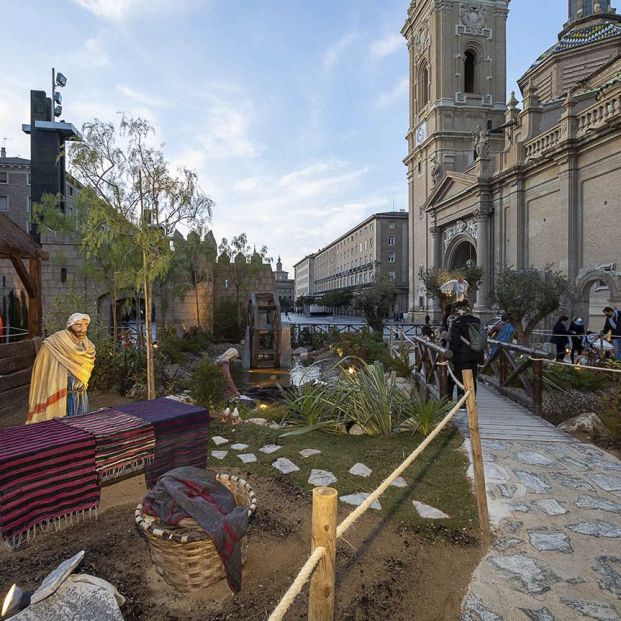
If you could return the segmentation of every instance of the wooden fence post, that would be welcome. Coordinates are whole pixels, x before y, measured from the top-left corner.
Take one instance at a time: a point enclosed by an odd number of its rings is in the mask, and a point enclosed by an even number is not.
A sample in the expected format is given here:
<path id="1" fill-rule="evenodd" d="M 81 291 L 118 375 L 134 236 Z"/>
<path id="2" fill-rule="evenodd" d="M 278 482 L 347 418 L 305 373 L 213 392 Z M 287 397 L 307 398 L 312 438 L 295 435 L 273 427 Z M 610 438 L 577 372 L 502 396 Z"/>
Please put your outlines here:
<path id="1" fill-rule="evenodd" d="M 315 569 L 311 582 L 309 596 L 308 617 L 309 621 L 333 621 L 334 617 L 335 585 L 336 528 L 338 493 L 336 489 L 327 487 L 318 487 L 313 489 L 312 520 L 312 539 L 311 552 L 318 546 L 324 547 L 326 552 Z"/>
<path id="2" fill-rule="evenodd" d="M 532 397 L 533 405 L 533 413 L 537 416 L 542 416 L 543 383 L 543 361 L 540 359 L 535 359 L 532 361 L 533 377 L 533 393 Z"/>
<path id="3" fill-rule="evenodd" d="M 440 400 L 441 400 L 447 397 L 451 399 L 453 395 L 448 395 L 448 383 L 447 364 L 438 364 L 437 368 L 438 372 L 438 386 L 439 396 Z M 441 362 L 445 362 L 443 359 Z"/>
<path id="4" fill-rule="evenodd" d="M 489 518 L 484 471 L 480 438 L 477 408 L 473 375 L 471 369 L 463 369 L 462 373 L 464 388 L 470 392 L 466 402 L 468 417 L 473 466 L 475 491 L 477 502 L 479 521 L 481 530 L 486 536 L 490 534 Z"/>

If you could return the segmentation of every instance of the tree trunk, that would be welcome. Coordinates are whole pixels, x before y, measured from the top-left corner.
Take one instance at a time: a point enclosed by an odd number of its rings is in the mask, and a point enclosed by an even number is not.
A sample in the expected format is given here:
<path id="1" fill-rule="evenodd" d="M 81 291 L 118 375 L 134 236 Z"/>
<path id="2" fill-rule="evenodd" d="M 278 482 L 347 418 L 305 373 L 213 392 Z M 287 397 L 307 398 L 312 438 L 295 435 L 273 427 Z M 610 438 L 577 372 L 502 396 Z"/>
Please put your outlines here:
<path id="1" fill-rule="evenodd" d="M 144 281 L 145 313 L 145 335 L 146 351 L 147 373 L 147 400 L 155 399 L 154 373 L 153 356 L 153 352 L 151 334 L 151 286 L 146 276 L 147 270 L 147 262 L 146 251 L 143 251 L 143 268 L 145 272 Z"/>
<path id="2" fill-rule="evenodd" d="M 201 328 L 202 330 L 201 326 L 199 310 L 199 302 L 198 287 L 197 283 L 194 283 L 195 300 L 196 308 L 196 316 L 197 326 L 200 332 Z"/>
<path id="3" fill-rule="evenodd" d="M 142 327 L 141 314 L 140 293 L 137 289 L 135 292 L 136 320 L 137 340 L 137 346 L 140 351 L 142 351 L 143 341 Z"/>
<path id="4" fill-rule="evenodd" d="M 112 348 L 113 346 L 113 353 L 116 353 L 117 349 L 118 337 L 118 327 L 117 323 L 116 302 L 117 293 L 116 292 L 116 280 L 113 275 L 110 289 L 112 298 L 111 304 L 112 310 L 112 319 L 113 341 Z"/>

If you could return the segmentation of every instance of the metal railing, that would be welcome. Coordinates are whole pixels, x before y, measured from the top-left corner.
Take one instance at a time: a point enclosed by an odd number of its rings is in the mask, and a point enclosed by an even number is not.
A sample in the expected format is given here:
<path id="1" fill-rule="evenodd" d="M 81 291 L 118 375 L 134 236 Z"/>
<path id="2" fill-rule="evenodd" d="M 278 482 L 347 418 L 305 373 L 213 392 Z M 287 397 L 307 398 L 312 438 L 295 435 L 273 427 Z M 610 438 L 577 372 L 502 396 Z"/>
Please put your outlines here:
<path id="1" fill-rule="evenodd" d="M 4 344 L 19 341 L 28 338 L 29 332 L 28 330 L 11 326 L 7 326 L 0 329 L 0 344 Z"/>

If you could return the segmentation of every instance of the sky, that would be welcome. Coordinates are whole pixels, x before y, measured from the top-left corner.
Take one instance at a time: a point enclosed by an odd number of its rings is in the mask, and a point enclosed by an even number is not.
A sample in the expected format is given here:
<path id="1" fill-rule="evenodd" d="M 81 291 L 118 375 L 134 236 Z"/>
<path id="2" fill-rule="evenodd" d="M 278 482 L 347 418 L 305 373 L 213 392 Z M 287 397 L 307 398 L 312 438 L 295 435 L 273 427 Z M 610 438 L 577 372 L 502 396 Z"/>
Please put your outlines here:
<path id="1" fill-rule="evenodd" d="M 156 136 L 173 167 L 186 166 L 197 172 L 202 190 L 216 202 L 211 227 L 217 240 L 245 232 L 252 245 L 268 247 L 268 256 L 281 258 L 289 271 L 300 258 L 321 248 L 371 214 L 407 208 L 406 151 L 405 137 L 408 127 L 408 51 L 401 32 L 410 0 L 19 0 L 0 0 L 4 27 L 0 43 L 0 142 L 11 156 L 30 157 L 28 137 L 21 132 L 21 124 L 29 122 L 29 89 L 51 91 L 51 67 L 63 72 L 69 80 L 63 91 L 63 119 L 79 127 L 91 119 L 118 122 L 122 113 L 148 119 L 156 129 Z M 567 0 L 513 0 L 508 22 L 508 92 L 517 89 L 516 80 L 540 53 L 553 44 L 567 16 Z"/>

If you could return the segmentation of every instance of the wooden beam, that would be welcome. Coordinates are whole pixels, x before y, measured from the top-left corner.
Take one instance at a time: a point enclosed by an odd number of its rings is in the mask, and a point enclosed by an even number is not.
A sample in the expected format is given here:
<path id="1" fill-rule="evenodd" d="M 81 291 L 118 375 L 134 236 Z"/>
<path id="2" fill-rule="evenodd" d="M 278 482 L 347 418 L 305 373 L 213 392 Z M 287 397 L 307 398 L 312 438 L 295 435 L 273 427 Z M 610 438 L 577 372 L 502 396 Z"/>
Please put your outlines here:
<path id="1" fill-rule="evenodd" d="M 12 254 L 10 258 L 13 265 L 20 279 L 24 285 L 30 297 L 36 297 L 36 286 L 32 281 L 28 272 L 21 259 Z"/>
<path id="2" fill-rule="evenodd" d="M 42 327 L 41 323 L 42 319 L 41 279 L 41 262 L 39 258 L 29 258 L 29 275 L 35 290 L 33 295 L 29 295 L 29 338 L 33 338 L 41 335 Z"/>

